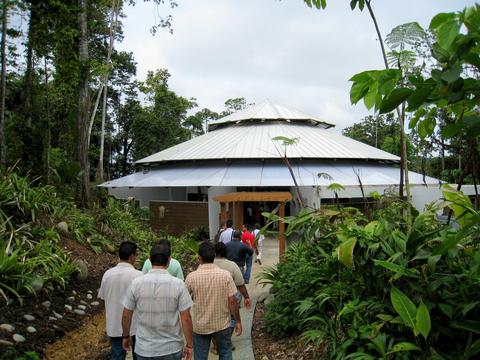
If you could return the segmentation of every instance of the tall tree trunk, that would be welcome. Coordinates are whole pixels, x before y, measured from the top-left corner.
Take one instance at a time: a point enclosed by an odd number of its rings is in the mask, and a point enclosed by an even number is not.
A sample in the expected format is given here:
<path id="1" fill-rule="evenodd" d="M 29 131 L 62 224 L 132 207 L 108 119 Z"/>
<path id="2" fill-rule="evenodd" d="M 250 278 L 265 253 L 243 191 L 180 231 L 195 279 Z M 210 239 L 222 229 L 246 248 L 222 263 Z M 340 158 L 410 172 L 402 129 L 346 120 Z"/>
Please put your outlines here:
<path id="1" fill-rule="evenodd" d="M 47 55 L 44 58 L 45 83 L 45 112 L 46 134 L 44 148 L 45 173 L 47 183 L 50 183 L 50 174 L 51 170 L 50 159 L 51 137 L 51 128 L 50 119 L 49 102 L 48 79 L 48 72 Z"/>
<path id="2" fill-rule="evenodd" d="M 77 127 L 78 136 L 77 137 L 77 155 L 80 166 L 83 173 L 81 181 L 80 198 L 85 207 L 90 205 L 89 170 L 88 147 L 88 143 L 89 105 L 89 63 L 88 40 L 87 28 L 88 30 L 87 18 L 88 0 L 78 0 L 79 10 L 80 8 L 79 19 L 79 58 L 80 72 L 78 90 L 78 104 Z"/>
<path id="3" fill-rule="evenodd" d="M 408 166 L 406 156 L 407 155 L 406 148 L 406 139 L 404 127 L 404 115 L 405 117 L 404 105 L 402 112 L 398 107 L 396 110 L 401 130 L 400 134 L 401 150 L 400 173 L 399 196 L 403 199 L 403 184 L 405 183 L 407 195 L 407 201 L 409 205 L 407 214 L 408 220 L 408 227 L 410 228 L 411 215 L 410 204 L 411 200 L 410 195 L 408 173 Z M 382 36 L 371 5 L 371 0 L 366 0 L 365 3 L 372 19 L 374 23 L 375 28 L 380 44 L 383 58 L 386 70 L 390 68 L 389 67 L 388 62 Z"/>
<path id="4" fill-rule="evenodd" d="M 97 172 L 97 181 L 101 183 L 104 179 L 104 153 L 105 131 L 106 112 L 107 106 L 107 100 L 108 80 L 110 71 L 110 67 L 111 55 L 113 50 L 114 40 L 114 28 L 116 24 L 118 16 L 118 9 L 119 7 L 116 0 L 112 0 L 111 14 L 109 36 L 109 45 L 107 55 L 107 62 L 106 60 L 107 68 L 104 76 L 103 83 L 103 98 L 101 130 L 100 143 L 100 151 L 98 167 Z"/>
<path id="5" fill-rule="evenodd" d="M 3 1 L 2 24 L 1 51 L 1 69 L 0 92 L 0 170 L 4 170 L 6 166 L 6 156 L 5 131 L 5 108 L 6 86 L 6 47 L 7 31 L 8 9 L 8 1 Z"/>

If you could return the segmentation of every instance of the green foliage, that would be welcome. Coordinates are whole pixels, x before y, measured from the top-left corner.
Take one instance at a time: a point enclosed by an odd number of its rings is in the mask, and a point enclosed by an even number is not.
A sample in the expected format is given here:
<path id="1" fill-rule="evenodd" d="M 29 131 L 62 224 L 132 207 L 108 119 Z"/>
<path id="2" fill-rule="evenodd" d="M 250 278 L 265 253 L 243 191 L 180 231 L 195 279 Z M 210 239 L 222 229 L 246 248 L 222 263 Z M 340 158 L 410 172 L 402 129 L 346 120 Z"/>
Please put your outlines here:
<path id="1" fill-rule="evenodd" d="M 298 333 L 306 341 L 326 349 L 326 358 L 373 359 L 439 358 L 450 359 L 469 359 L 480 355 L 480 323 L 476 320 L 480 314 L 480 257 L 478 237 L 480 213 L 475 211 L 467 197 L 450 188 L 444 187 L 445 200 L 421 214 L 415 212 L 411 231 L 407 232 L 403 209 L 407 204 L 392 196 L 381 197 L 370 221 L 360 214 L 342 209 L 336 212 L 324 210 L 318 211 L 304 210 L 297 216 L 283 219 L 288 225 L 287 234 L 294 234 L 301 239 L 286 251 L 285 262 L 267 270 L 261 277 L 262 281 L 271 283 L 275 298 L 266 306 L 267 329 L 276 336 L 288 336 Z M 446 205 L 455 210 L 455 216 L 464 219 L 459 230 L 437 223 L 435 213 Z M 275 214 L 267 214 L 272 222 L 279 219 Z"/>
<path id="2" fill-rule="evenodd" d="M 476 137 L 480 134 L 480 130 L 477 111 L 478 101 L 478 79 L 470 74 L 480 71 L 480 58 L 478 54 L 478 48 L 480 41 L 480 31 L 477 25 L 480 20 L 480 5 L 475 5 L 457 13 L 439 14 L 432 19 L 429 29 L 434 35 L 436 40 L 432 48 L 432 55 L 438 65 L 429 70 L 426 76 L 419 73 L 408 74 L 401 68 L 394 74 L 390 70 L 368 71 L 358 74 L 351 78 L 353 84 L 351 90 L 351 102 L 356 103 L 363 98 L 368 109 L 374 107 L 382 113 L 390 112 L 406 100 L 409 112 L 417 112 L 410 123 L 411 128 L 418 127 L 420 136 L 425 137 L 433 133 L 437 120 L 429 115 L 428 109 L 433 106 L 446 109 L 455 116 L 455 123 L 450 125 L 444 135 L 450 137 L 456 134 L 462 134 L 468 138 Z M 417 36 L 421 35 L 416 25 L 413 32 L 407 32 Z M 462 25 L 467 31 L 461 31 Z M 468 67 L 474 71 L 467 71 Z"/>

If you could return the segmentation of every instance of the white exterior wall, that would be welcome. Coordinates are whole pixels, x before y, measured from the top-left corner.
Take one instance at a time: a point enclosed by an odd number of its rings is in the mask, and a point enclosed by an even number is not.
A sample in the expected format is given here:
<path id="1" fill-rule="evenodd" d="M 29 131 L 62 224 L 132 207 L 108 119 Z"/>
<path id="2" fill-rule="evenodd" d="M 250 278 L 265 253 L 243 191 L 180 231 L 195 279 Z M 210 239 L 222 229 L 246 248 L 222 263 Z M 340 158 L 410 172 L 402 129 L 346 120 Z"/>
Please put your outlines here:
<path id="1" fill-rule="evenodd" d="M 141 207 L 148 207 L 150 201 L 155 200 L 180 201 L 186 201 L 186 188 L 184 187 L 171 188 L 151 187 L 145 187 L 131 188 L 124 187 L 120 188 L 108 188 L 109 195 L 113 196 L 119 199 L 126 199 L 132 197 L 139 201 Z"/>
<path id="2" fill-rule="evenodd" d="M 442 198 L 442 192 L 438 186 L 413 185 L 411 189 L 412 202 L 414 207 L 421 212 L 425 210 L 426 205 L 438 200 Z M 321 187 L 301 187 L 302 196 L 306 201 L 306 205 L 313 208 L 318 208 L 321 203 L 321 198 L 328 199 L 335 198 L 334 191 L 330 190 L 323 186 Z M 339 198 L 361 198 L 362 196 L 361 188 L 357 187 L 346 187 L 345 190 L 338 191 Z M 398 192 L 398 187 L 372 186 L 364 187 L 365 196 L 369 197 L 370 193 L 375 191 L 382 194 L 392 189 Z M 474 195 L 474 189 L 472 185 L 465 185 L 461 188 L 463 192 L 468 195 Z M 291 188 L 292 195 L 295 195 L 295 189 Z"/>
<path id="3" fill-rule="evenodd" d="M 219 215 L 221 210 L 220 203 L 212 199 L 216 196 L 230 193 L 236 191 L 236 187 L 209 187 L 208 190 L 208 201 L 209 223 L 209 228 L 210 240 L 214 237 L 220 227 Z"/>

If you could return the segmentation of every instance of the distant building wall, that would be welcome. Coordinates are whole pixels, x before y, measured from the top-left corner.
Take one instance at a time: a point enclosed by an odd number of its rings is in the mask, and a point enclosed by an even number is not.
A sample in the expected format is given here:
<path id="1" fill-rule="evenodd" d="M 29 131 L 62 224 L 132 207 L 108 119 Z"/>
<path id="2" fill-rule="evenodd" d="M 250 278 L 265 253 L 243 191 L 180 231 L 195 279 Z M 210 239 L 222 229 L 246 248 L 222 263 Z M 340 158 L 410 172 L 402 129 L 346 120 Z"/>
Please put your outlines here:
<path id="1" fill-rule="evenodd" d="M 166 231 L 170 234 L 178 236 L 187 231 L 199 226 L 204 226 L 207 230 L 209 225 L 208 218 L 208 202 L 191 202 L 169 201 L 150 201 L 150 209 L 152 213 L 151 226 L 154 231 L 158 231 L 161 230 Z"/>

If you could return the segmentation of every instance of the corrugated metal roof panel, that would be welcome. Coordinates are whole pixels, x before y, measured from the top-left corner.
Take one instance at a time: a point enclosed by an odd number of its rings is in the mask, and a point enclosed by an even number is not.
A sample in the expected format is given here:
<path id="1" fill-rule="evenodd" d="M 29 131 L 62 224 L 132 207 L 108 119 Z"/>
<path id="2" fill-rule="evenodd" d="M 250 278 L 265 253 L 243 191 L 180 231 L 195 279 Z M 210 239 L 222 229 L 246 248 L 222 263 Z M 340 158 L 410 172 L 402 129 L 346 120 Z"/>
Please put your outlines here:
<path id="1" fill-rule="evenodd" d="M 310 121 L 326 128 L 333 127 L 335 125 L 310 115 L 304 114 L 299 111 L 291 109 L 281 105 L 273 103 L 269 101 L 266 101 L 257 105 L 253 105 L 222 118 L 209 123 L 209 127 L 214 127 L 223 124 L 241 122 L 239 121 L 258 120 L 274 120 L 297 121 Z"/>
<path id="2" fill-rule="evenodd" d="M 99 186 L 106 187 L 165 187 L 208 186 L 236 186 L 259 187 L 282 186 L 294 186 L 293 181 L 288 169 L 283 163 L 263 162 L 257 162 L 226 164 L 219 163 L 213 164 L 186 164 L 174 167 L 166 166 L 156 169 L 152 169 L 146 173 L 140 172 L 107 182 Z M 292 162 L 292 167 L 299 186 L 327 186 L 334 182 L 346 186 L 358 186 L 357 173 L 364 186 L 382 186 L 399 185 L 399 169 L 391 165 L 375 163 L 354 163 L 350 164 L 330 162 L 312 162 Z M 413 172 L 409 172 L 409 176 L 411 185 L 424 185 L 423 175 Z M 430 185 L 438 185 L 440 180 L 426 176 L 424 181 Z M 317 174 L 328 174 L 330 178 L 321 177 Z"/>
<path id="3" fill-rule="evenodd" d="M 280 142 L 271 140 L 275 137 L 282 136 L 290 138 L 297 138 L 297 143 L 286 147 L 287 156 L 292 159 L 300 158 L 309 159 L 349 159 L 395 161 L 399 161 L 399 157 L 360 142 L 325 129 L 301 123 L 272 122 L 267 123 L 258 123 L 236 124 L 213 131 L 167 149 L 137 161 L 138 164 L 177 161 L 209 160 L 224 159 L 281 159 L 285 149 Z"/>

